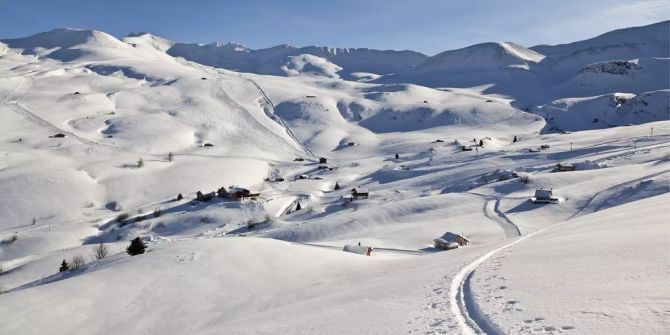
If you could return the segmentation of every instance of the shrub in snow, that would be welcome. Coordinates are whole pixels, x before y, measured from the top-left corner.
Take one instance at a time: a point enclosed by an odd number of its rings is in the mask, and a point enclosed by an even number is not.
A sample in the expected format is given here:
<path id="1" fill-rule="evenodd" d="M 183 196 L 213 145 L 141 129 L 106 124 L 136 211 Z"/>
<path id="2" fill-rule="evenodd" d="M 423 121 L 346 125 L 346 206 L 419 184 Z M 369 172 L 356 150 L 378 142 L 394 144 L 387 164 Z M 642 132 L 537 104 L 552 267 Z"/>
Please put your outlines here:
<path id="1" fill-rule="evenodd" d="M 126 213 L 121 213 L 116 217 L 116 221 L 119 222 L 123 222 L 128 219 L 129 215 Z"/>
<path id="2" fill-rule="evenodd" d="M 109 248 L 108 250 L 107 246 L 102 243 L 101 243 L 93 249 L 93 257 L 97 260 L 99 260 L 103 259 L 107 257 L 109 253 Z"/>
<path id="3" fill-rule="evenodd" d="M 128 254 L 132 256 L 142 254 L 145 252 L 146 248 L 146 244 L 141 240 L 139 236 L 137 237 L 131 241 L 130 245 L 128 246 L 126 250 Z"/>
<path id="4" fill-rule="evenodd" d="M 59 269 L 59 272 L 64 272 L 69 270 L 70 269 L 69 265 L 64 258 Z"/>
<path id="5" fill-rule="evenodd" d="M 81 255 L 76 255 L 72 257 L 70 264 L 70 268 L 74 270 L 78 269 L 85 265 L 85 260 L 83 256 Z"/>
<path id="6" fill-rule="evenodd" d="M 108 202 L 105 206 L 107 209 L 115 211 L 119 211 L 121 208 L 117 202 L 115 201 L 110 201 L 112 202 Z"/>
<path id="7" fill-rule="evenodd" d="M 253 220 L 249 219 L 246 223 L 248 229 L 250 230 L 254 229 L 257 223 Z"/>
<path id="8" fill-rule="evenodd" d="M 156 208 L 155 210 L 154 208 L 153 215 L 156 218 L 160 216 L 161 214 L 161 210 L 160 208 Z"/>
<path id="9" fill-rule="evenodd" d="M 12 244 L 18 240 L 18 235 L 16 234 L 11 235 L 11 236 L 0 241 L 0 245 L 7 244 Z"/>

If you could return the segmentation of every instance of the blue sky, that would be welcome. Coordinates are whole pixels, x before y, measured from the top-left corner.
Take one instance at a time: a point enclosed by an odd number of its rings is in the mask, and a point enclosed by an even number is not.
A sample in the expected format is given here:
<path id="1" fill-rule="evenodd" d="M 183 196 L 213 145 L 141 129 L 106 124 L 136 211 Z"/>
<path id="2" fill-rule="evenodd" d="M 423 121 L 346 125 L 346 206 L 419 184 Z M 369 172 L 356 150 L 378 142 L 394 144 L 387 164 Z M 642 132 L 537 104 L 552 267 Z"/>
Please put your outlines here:
<path id="1" fill-rule="evenodd" d="M 384 49 L 409 49 L 431 54 L 487 41 L 511 41 L 527 46 L 543 43 L 556 44 L 588 38 L 614 29 L 647 24 L 670 19 L 670 1 L 660 0 L 617 1 L 613 0 L 539 0 L 531 1 L 473 0 L 466 1 L 432 0 L 332 0 L 325 1 L 289 0 L 242 0 L 230 1 L 196 0 L 186 1 L 150 0 L 0 0 L 0 38 L 13 38 L 64 27 L 102 30 L 120 38 L 132 32 L 146 31 L 175 41 L 207 43 L 215 41 L 235 41 L 253 48 L 267 47 L 284 43 L 298 46 L 311 45 L 324 45 L 342 47 L 364 47 Z"/>

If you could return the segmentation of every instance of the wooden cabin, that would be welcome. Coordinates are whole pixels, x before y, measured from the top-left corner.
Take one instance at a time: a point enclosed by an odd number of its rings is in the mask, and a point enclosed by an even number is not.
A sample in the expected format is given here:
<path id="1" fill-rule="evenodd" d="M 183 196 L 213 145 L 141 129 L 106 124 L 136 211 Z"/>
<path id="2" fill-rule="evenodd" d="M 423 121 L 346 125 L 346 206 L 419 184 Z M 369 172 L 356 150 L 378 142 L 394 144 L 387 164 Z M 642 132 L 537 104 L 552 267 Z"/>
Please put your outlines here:
<path id="1" fill-rule="evenodd" d="M 556 171 L 563 172 L 570 171 L 574 171 L 576 170 L 576 166 L 574 164 L 566 163 L 558 163 L 556 166 Z"/>
<path id="2" fill-rule="evenodd" d="M 435 248 L 446 250 L 449 250 L 457 248 L 461 246 L 465 246 L 470 242 L 464 235 L 460 234 L 456 234 L 451 232 L 446 232 L 442 237 L 434 239 Z"/>
<path id="3" fill-rule="evenodd" d="M 559 199 L 553 195 L 553 190 L 549 190 L 543 189 L 542 188 L 535 191 L 535 195 L 533 198 L 533 202 L 536 203 L 558 203 Z"/>
<path id="4" fill-rule="evenodd" d="M 343 251 L 362 255 L 371 256 L 372 251 L 374 250 L 372 246 L 367 246 L 363 245 L 357 244 L 359 245 L 346 245 L 343 247 Z"/>
<path id="5" fill-rule="evenodd" d="M 363 192 L 363 191 L 356 188 L 355 188 L 351 190 L 351 199 L 353 200 L 368 199 L 369 195 L 369 192 Z"/>

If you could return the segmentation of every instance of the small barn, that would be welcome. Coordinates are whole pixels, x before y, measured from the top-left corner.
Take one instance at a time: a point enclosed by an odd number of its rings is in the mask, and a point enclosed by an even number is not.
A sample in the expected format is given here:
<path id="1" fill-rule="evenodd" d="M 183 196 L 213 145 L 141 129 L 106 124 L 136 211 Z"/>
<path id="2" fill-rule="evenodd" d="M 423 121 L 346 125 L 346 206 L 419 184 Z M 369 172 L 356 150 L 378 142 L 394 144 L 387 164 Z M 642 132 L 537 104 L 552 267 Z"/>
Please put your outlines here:
<path id="1" fill-rule="evenodd" d="M 457 248 L 461 246 L 466 246 L 470 241 L 463 235 L 450 232 L 446 232 L 442 237 L 434 239 L 435 248 L 446 250 L 449 250 Z"/>
<path id="2" fill-rule="evenodd" d="M 553 195 L 553 190 L 549 190 L 543 189 L 542 188 L 535 191 L 535 195 L 532 199 L 534 203 L 558 203 L 559 199 Z"/>
<path id="3" fill-rule="evenodd" d="M 372 251 L 374 250 L 372 246 L 361 245 L 359 244 L 357 245 L 346 245 L 343 247 L 343 251 L 362 255 L 371 256 Z"/>
<path id="4" fill-rule="evenodd" d="M 369 195 L 369 192 L 365 190 L 354 188 L 351 191 L 351 199 L 353 200 L 368 199 Z"/>
<path id="5" fill-rule="evenodd" d="M 556 171 L 561 172 L 574 171 L 576 170 L 576 166 L 574 164 L 566 163 L 558 163 L 556 166 Z"/>

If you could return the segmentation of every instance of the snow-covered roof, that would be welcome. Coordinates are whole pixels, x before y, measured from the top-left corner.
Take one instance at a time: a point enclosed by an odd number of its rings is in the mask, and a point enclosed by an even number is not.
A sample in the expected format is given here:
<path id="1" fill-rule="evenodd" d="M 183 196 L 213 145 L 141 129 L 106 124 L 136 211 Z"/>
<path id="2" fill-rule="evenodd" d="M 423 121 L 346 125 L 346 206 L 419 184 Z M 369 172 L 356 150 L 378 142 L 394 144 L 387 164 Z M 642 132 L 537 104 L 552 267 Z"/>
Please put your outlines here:
<path id="1" fill-rule="evenodd" d="M 535 191 L 535 197 L 540 198 L 547 198 L 552 197 L 553 193 L 552 190 L 551 190 L 540 189 Z"/>
<path id="2" fill-rule="evenodd" d="M 373 249 L 371 246 L 363 245 L 345 245 L 342 251 L 366 255 L 368 251 L 368 248 Z"/>
<path id="3" fill-rule="evenodd" d="M 456 234 L 451 232 L 447 232 L 440 238 L 434 239 L 444 241 L 443 243 L 447 243 L 456 242 L 456 240 L 459 236 L 464 239 L 467 240 L 468 240 L 464 235 Z"/>

